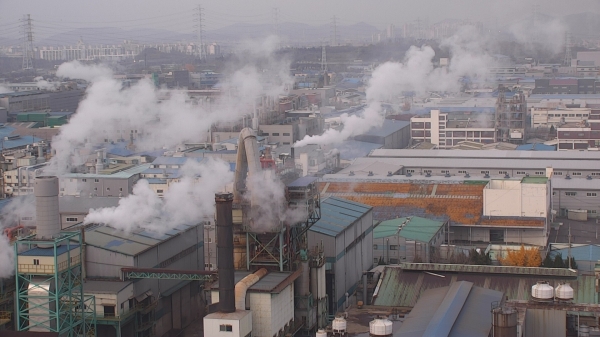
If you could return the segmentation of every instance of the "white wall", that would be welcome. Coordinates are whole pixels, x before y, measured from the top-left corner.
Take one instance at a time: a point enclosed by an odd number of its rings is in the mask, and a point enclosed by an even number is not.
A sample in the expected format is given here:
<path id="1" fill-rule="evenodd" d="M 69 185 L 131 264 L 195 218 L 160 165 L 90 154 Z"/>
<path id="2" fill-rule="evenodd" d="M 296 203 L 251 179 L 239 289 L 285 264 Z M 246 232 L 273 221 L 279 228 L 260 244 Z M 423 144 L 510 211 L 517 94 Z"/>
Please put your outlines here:
<path id="1" fill-rule="evenodd" d="M 213 318 L 210 316 L 217 315 L 221 315 L 223 314 L 216 313 L 204 317 L 204 336 L 219 337 L 217 336 L 234 337 L 243 337 L 253 332 L 252 325 L 252 315 L 249 314 L 239 319 L 235 319 Z M 232 325 L 232 332 L 226 332 L 220 331 L 220 325 L 227 324 Z M 253 336 L 257 336 L 254 333 Z"/>
<path id="2" fill-rule="evenodd" d="M 527 217 L 546 217 L 549 203 L 549 189 L 547 184 L 523 183 L 518 180 L 491 180 L 484 190 L 484 201 L 483 216 L 504 216 Z"/>

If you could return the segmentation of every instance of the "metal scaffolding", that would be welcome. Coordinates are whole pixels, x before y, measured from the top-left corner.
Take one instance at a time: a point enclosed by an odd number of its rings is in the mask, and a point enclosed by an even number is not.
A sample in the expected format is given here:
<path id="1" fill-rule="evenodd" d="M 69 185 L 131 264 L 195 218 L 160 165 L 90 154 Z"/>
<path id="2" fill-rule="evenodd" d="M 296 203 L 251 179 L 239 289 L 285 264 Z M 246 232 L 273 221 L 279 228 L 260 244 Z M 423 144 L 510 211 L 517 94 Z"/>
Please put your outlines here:
<path id="1" fill-rule="evenodd" d="M 57 332 L 61 337 L 90 336 L 96 336 L 96 313 L 95 296 L 84 296 L 81 259 L 82 255 L 82 239 L 79 232 L 63 232 L 59 237 L 52 240 L 45 240 L 26 237 L 15 242 L 16 290 L 16 323 L 17 331 Z"/>

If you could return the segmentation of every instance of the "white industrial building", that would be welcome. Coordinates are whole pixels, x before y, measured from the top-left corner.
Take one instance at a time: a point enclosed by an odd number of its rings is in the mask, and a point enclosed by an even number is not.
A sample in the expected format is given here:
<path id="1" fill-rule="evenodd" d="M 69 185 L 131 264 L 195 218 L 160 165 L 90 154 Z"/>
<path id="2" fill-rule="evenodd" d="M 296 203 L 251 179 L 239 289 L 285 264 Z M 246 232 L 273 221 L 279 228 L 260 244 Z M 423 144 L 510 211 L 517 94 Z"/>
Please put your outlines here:
<path id="1" fill-rule="evenodd" d="M 531 126 L 535 128 L 538 127 L 549 127 L 553 126 L 555 127 L 567 123 L 580 123 L 589 119 L 590 118 L 591 108 L 565 108 L 561 109 L 557 108 L 535 108 L 531 108 Z"/>
<path id="2" fill-rule="evenodd" d="M 369 270 L 373 264 L 373 224 L 372 207 L 337 197 L 330 197 L 321 201 L 321 219 L 309 228 L 307 240 L 309 249 L 316 247 L 323 247 L 326 266 L 326 287 L 329 298 L 329 312 L 332 314 L 350 305 L 353 300 L 352 296 L 365 270 Z"/>
<path id="3" fill-rule="evenodd" d="M 447 149 L 452 147 L 463 141 L 474 141 L 486 144 L 496 142 L 496 132 L 493 121 L 494 117 L 492 114 L 480 113 L 457 112 L 451 113 L 441 113 L 440 110 L 431 110 L 430 114 L 426 116 L 416 116 L 411 118 L 411 138 L 412 144 L 427 142 L 436 145 L 441 149 Z"/>

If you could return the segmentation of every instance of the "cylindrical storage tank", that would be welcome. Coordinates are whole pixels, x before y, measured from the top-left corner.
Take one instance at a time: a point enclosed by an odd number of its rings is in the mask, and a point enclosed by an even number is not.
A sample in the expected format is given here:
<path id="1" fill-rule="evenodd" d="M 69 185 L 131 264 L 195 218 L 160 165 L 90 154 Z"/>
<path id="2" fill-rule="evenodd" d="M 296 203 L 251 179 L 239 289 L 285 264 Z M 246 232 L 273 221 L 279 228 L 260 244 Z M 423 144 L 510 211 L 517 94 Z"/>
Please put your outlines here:
<path id="1" fill-rule="evenodd" d="M 60 222 L 58 194 L 59 196 L 59 179 L 55 176 L 41 176 L 35 178 L 34 191 L 36 203 L 36 223 L 37 239 L 50 239 L 54 236 L 60 233 L 61 227 Z"/>
<path id="2" fill-rule="evenodd" d="M 388 337 L 392 336 L 392 329 L 393 323 L 388 319 L 375 319 L 369 323 L 369 327 L 370 335 L 372 337 Z"/>
<path id="3" fill-rule="evenodd" d="M 322 329 L 319 329 L 316 333 L 316 337 L 327 337 L 327 333 Z"/>
<path id="4" fill-rule="evenodd" d="M 555 297 L 560 300 L 566 301 L 571 300 L 574 298 L 574 291 L 572 287 L 571 287 L 569 283 L 564 283 L 556 287 L 555 292 Z"/>
<path id="5" fill-rule="evenodd" d="M 554 288 L 547 283 L 549 282 L 543 281 L 538 281 L 537 284 L 533 285 L 532 288 L 532 295 L 533 299 L 546 301 L 548 300 L 552 300 L 554 296 Z"/>
<path id="6" fill-rule="evenodd" d="M 335 335 L 336 334 L 345 334 L 347 328 L 347 324 L 346 320 L 342 317 L 337 316 L 333 321 L 332 324 L 332 329 Z"/>
<path id="7" fill-rule="evenodd" d="M 301 263 L 302 273 L 295 283 L 296 290 L 298 295 L 301 296 L 305 296 L 309 294 L 310 292 L 310 271 L 309 262 L 307 261 L 302 261 Z"/>
<path id="8" fill-rule="evenodd" d="M 492 326 L 493 332 L 492 336 L 499 337 L 517 337 L 517 311 L 512 308 L 507 308 L 499 307 L 494 309 L 493 310 Z"/>

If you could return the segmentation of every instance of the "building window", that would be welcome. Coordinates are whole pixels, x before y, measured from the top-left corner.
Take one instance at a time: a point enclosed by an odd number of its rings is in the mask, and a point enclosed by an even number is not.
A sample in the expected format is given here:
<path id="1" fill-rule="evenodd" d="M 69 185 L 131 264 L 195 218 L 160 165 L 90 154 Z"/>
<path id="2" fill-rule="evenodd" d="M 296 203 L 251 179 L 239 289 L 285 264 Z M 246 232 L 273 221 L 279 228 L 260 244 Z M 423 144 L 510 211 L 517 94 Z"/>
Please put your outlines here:
<path id="1" fill-rule="evenodd" d="M 431 174 L 432 172 L 432 170 L 425 170 L 422 172 Z"/>
<path id="2" fill-rule="evenodd" d="M 441 170 L 441 173 L 445 173 L 443 174 L 449 173 L 449 170 Z"/>
<path id="3" fill-rule="evenodd" d="M 481 171 L 482 174 L 489 174 L 489 171 Z"/>
<path id="4" fill-rule="evenodd" d="M 82 179 L 82 182 L 87 182 L 87 179 Z"/>
<path id="5" fill-rule="evenodd" d="M 77 218 L 75 217 L 67 217 L 66 220 L 68 222 L 76 222 L 77 220 Z"/>
<path id="6" fill-rule="evenodd" d="M 468 171 L 460 170 L 457 172 L 460 174 L 466 174 L 467 172 Z"/>
<path id="7" fill-rule="evenodd" d="M 378 264 L 379 260 L 378 258 L 374 258 L 373 260 L 374 264 Z"/>
<path id="8" fill-rule="evenodd" d="M 376 244 L 373 245 L 373 250 L 378 250 L 378 245 Z"/>
<path id="9" fill-rule="evenodd" d="M 587 195 L 589 197 L 596 197 L 597 195 L 597 193 L 595 192 L 588 192 Z"/>
<path id="10" fill-rule="evenodd" d="M 94 179 L 95 184 L 96 183 L 99 183 L 99 179 Z"/>
<path id="11" fill-rule="evenodd" d="M 390 248 L 388 249 L 393 250 L 398 250 L 398 246 L 396 245 L 391 245 L 389 246 Z"/>
<path id="12" fill-rule="evenodd" d="M 527 173 L 524 171 L 517 171 L 516 174 L 519 175 L 524 175 Z"/>
<path id="13" fill-rule="evenodd" d="M 552 174 L 557 175 L 563 175 L 563 172 L 555 172 Z"/>
<path id="14" fill-rule="evenodd" d="M 278 136 L 281 134 L 277 133 L 272 133 L 272 136 Z"/>
<path id="15" fill-rule="evenodd" d="M 413 173 L 416 171 L 413 169 L 407 169 L 406 172 L 409 173 Z"/>
<path id="16" fill-rule="evenodd" d="M 394 258 L 390 258 L 389 261 L 390 264 L 398 264 L 398 259 Z"/>
<path id="17" fill-rule="evenodd" d="M 232 332 L 232 325 L 228 324 L 221 324 L 220 327 L 220 331 L 223 332 Z"/>
<path id="18" fill-rule="evenodd" d="M 577 192 L 565 192 L 565 195 L 568 196 L 576 196 Z"/>
<path id="19" fill-rule="evenodd" d="M 572 172 L 572 175 L 575 176 L 581 176 L 581 172 Z"/>
<path id="20" fill-rule="evenodd" d="M 120 189 L 118 190 L 122 192 L 123 190 L 123 188 L 118 188 Z"/>
<path id="21" fill-rule="evenodd" d="M 108 187 L 105 189 L 108 191 L 110 191 L 110 188 Z"/>
<path id="22" fill-rule="evenodd" d="M 283 133 L 283 136 L 290 136 L 290 133 Z"/>
<path id="23" fill-rule="evenodd" d="M 208 237 L 207 240 L 208 243 L 212 243 L 212 237 Z"/>
<path id="24" fill-rule="evenodd" d="M 33 259 L 33 265 L 40 265 L 40 263 L 39 259 Z"/>
<path id="25" fill-rule="evenodd" d="M 163 193 L 163 190 L 162 189 L 158 189 L 157 192 L 158 193 Z"/>
<path id="26" fill-rule="evenodd" d="M 553 190 L 552 195 L 555 196 L 556 194 L 555 190 L 554 192 Z"/>
<path id="27" fill-rule="evenodd" d="M 283 142 L 283 145 L 290 145 L 290 142 Z"/>
<path id="28" fill-rule="evenodd" d="M 507 174 L 507 171 L 500 171 L 497 173 L 502 174 Z"/>

